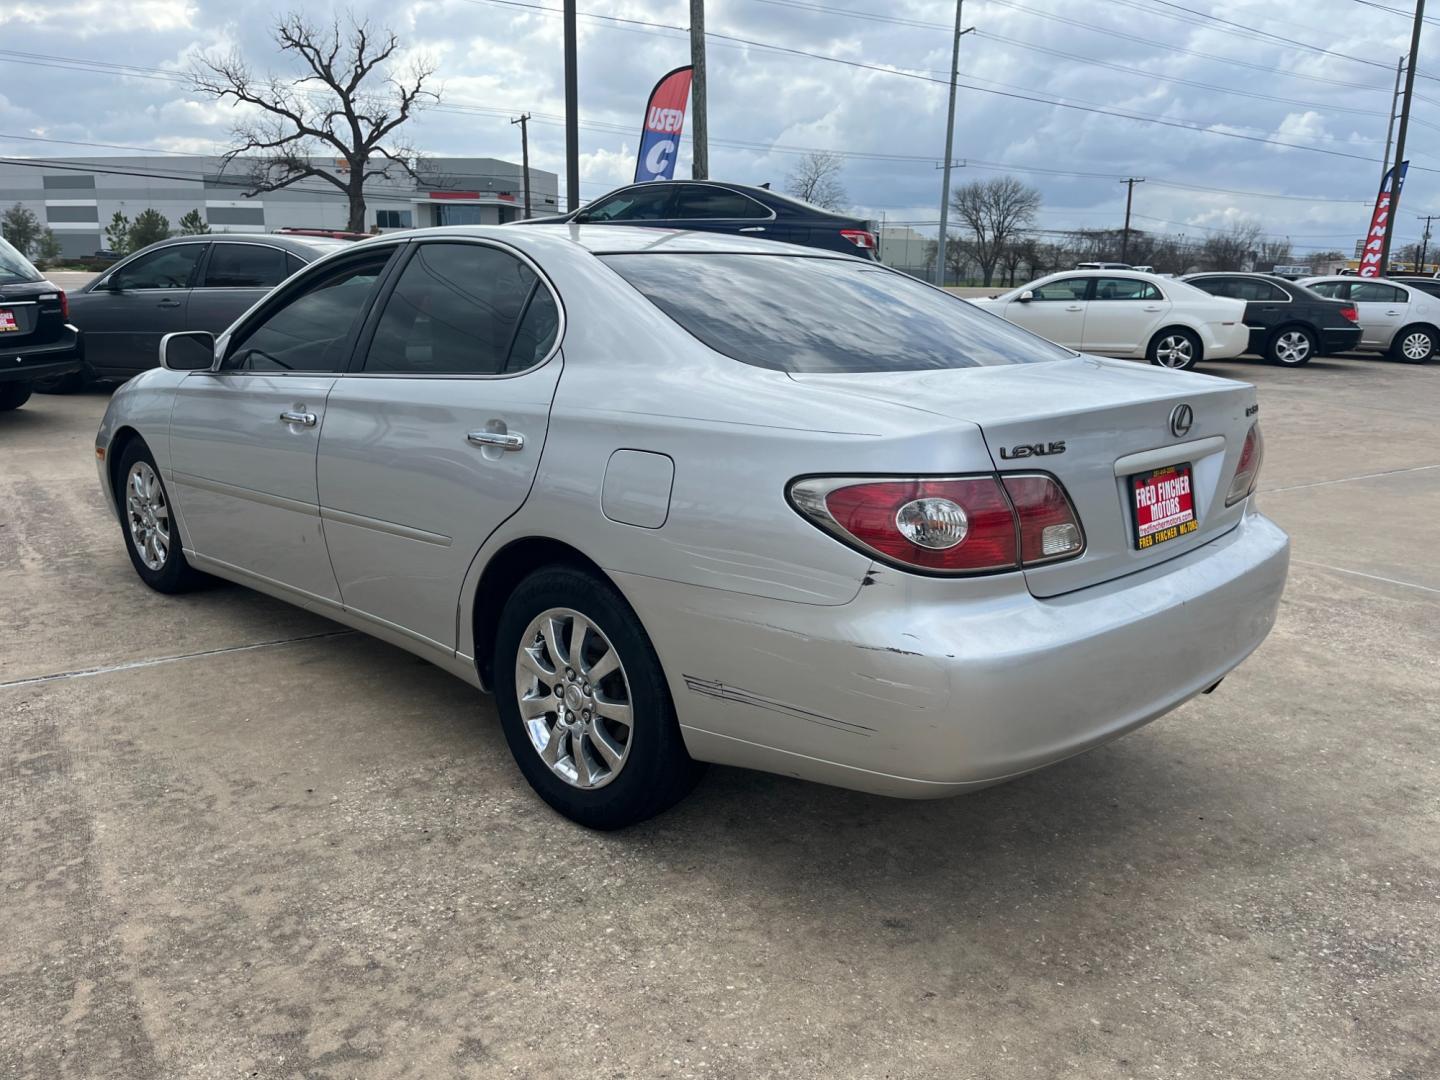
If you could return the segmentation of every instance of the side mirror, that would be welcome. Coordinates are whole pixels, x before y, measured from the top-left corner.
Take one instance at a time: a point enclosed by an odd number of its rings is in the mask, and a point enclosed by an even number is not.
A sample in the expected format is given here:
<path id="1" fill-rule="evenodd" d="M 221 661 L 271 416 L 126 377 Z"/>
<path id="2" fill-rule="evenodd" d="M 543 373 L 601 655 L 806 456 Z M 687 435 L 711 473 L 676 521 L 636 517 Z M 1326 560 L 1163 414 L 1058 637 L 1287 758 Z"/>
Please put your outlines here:
<path id="1" fill-rule="evenodd" d="M 1026 290 L 1022 291 L 1017 299 L 1022 303 L 1028 303 L 1034 300 L 1034 295 L 1033 290 Z"/>
<path id="2" fill-rule="evenodd" d="M 212 333 L 200 331 L 168 333 L 162 337 L 159 348 L 160 365 L 166 369 L 174 371 L 205 371 L 213 368 L 215 360 L 215 338 Z"/>

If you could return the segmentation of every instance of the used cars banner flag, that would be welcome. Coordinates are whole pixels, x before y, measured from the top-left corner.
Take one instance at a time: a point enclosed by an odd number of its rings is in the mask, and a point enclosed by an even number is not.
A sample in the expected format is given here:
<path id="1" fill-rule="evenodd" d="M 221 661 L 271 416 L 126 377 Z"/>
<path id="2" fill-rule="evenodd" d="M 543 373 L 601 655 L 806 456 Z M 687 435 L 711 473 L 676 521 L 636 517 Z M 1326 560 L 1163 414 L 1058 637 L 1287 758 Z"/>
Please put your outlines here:
<path id="1" fill-rule="evenodd" d="M 1365 277 L 1384 276 L 1385 268 L 1381 266 L 1383 246 L 1386 228 L 1392 211 L 1392 204 L 1398 200 L 1408 168 L 1408 161 L 1399 163 L 1386 172 L 1376 203 L 1370 227 L 1364 242 L 1358 274 Z"/>
<path id="2" fill-rule="evenodd" d="M 683 126 L 686 103 L 691 86 L 692 68 L 688 65 L 673 70 L 660 79 L 655 86 L 647 104 L 637 160 L 635 182 L 673 179 L 676 160 Z"/>

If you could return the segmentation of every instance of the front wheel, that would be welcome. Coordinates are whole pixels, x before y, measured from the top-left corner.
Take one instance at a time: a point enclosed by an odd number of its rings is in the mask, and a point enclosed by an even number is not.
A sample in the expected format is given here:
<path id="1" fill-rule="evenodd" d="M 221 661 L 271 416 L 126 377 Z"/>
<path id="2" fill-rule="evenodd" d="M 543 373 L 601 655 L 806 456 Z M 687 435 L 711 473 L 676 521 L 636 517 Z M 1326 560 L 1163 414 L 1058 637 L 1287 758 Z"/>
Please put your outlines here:
<path id="1" fill-rule="evenodd" d="M 16 409 L 23 405 L 31 397 L 32 384 L 25 382 L 6 382 L 0 384 L 0 411 L 8 411 Z"/>
<path id="2" fill-rule="evenodd" d="M 1172 328 L 1159 332 L 1151 341 L 1147 354 L 1150 364 L 1176 370 L 1191 370 L 1199 363 L 1202 353 L 1202 346 L 1198 337 L 1191 331 L 1179 328 Z"/>
<path id="3" fill-rule="evenodd" d="M 116 493 L 122 516 L 124 537 L 130 559 L 138 575 L 151 588 L 164 593 L 177 593 L 189 590 L 205 580 L 205 575 L 190 566 L 182 550 L 178 529 L 168 493 L 154 460 L 144 443 L 136 438 L 123 451 L 118 471 L 122 486 Z"/>
<path id="4" fill-rule="evenodd" d="M 1308 363 L 1317 351 L 1316 338 L 1307 330 L 1300 327 L 1286 327 L 1272 336 L 1266 348 L 1266 360 L 1282 366 L 1297 367 Z"/>
<path id="5" fill-rule="evenodd" d="M 1425 363 L 1435 355 L 1437 345 L 1435 333 L 1431 328 L 1422 326 L 1412 326 L 1404 329 L 1395 337 L 1390 353 L 1395 359 L 1411 363 Z"/>
<path id="6" fill-rule="evenodd" d="M 538 794 L 556 811 L 587 827 L 609 831 L 643 821 L 674 804 L 693 787 L 700 769 L 686 752 L 664 675 L 651 643 L 629 605 L 609 583 L 571 566 L 554 566 L 538 570 L 519 584 L 504 606 L 497 630 L 493 672 L 497 705 L 504 734 L 521 771 Z"/>

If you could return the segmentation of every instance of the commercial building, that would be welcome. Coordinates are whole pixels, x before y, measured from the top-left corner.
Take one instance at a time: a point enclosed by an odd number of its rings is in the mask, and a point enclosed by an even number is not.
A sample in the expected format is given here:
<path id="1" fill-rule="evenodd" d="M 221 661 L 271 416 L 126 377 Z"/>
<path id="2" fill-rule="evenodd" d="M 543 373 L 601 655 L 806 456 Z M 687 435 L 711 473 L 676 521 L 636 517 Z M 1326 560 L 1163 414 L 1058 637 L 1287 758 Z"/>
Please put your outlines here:
<path id="1" fill-rule="evenodd" d="M 157 155 L 134 157 L 54 158 L 0 158 L 0 206 L 25 205 L 56 235 L 65 256 L 91 255 L 106 248 L 104 230 L 118 210 L 131 220 L 148 208 L 161 212 L 177 232 L 181 217 L 196 209 L 213 232 L 272 232 L 284 227 L 344 229 L 349 219 L 345 194 L 321 177 L 310 177 L 279 190 L 246 198 L 248 167 L 243 158 L 226 163 L 218 156 Z M 524 181 L 520 165 L 491 158 L 427 158 L 418 163 L 419 181 L 392 167 L 390 175 L 374 178 L 366 183 L 366 231 L 453 224 L 496 224 L 524 217 Z M 533 168 L 529 170 L 531 215 L 558 213 L 557 175 Z M 343 179 L 344 160 L 312 159 L 313 164 Z"/>
<path id="2" fill-rule="evenodd" d="M 933 256 L 930 249 L 936 241 L 907 226 L 881 226 L 877 231 L 879 260 L 885 265 L 928 280 L 933 275 Z"/>

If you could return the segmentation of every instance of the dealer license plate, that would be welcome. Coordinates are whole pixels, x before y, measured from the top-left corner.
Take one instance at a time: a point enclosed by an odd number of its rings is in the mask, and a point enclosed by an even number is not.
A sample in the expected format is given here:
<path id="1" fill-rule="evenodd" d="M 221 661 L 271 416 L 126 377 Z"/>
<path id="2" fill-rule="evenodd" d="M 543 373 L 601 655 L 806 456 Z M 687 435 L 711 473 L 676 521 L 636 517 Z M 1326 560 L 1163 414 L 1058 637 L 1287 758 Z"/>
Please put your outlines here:
<path id="1" fill-rule="evenodd" d="M 1136 547 L 1141 551 L 1178 538 L 1198 529 L 1194 506 L 1191 463 L 1182 463 L 1130 476 Z"/>
<path id="2" fill-rule="evenodd" d="M 18 332 L 20 329 L 13 311 L 6 309 L 0 309 L 0 333 L 7 332 Z"/>

